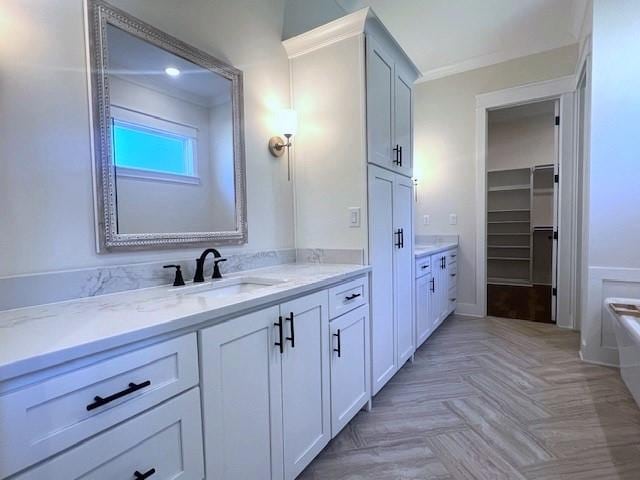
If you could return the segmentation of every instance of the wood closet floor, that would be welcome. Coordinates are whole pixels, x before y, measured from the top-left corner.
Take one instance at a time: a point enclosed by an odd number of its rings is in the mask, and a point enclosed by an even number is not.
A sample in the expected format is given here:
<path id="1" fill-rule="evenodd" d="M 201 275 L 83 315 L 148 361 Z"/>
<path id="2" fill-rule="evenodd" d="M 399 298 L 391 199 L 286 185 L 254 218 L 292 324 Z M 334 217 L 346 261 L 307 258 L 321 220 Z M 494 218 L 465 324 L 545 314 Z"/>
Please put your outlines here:
<path id="1" fill-rule="evenodd" d="M 509 479 L 573 479 L 577 480 L 640 479 L 640 412 L 615 369 L 582 363 L 578 357 L 579 335 L 548 324 L 492 318 L 474 319 L 452 316 L 416 353 L 414 364 L 407 363 L 374 399 L 372 412 L 360 412 L 299 477 L 303 479 Z"/>

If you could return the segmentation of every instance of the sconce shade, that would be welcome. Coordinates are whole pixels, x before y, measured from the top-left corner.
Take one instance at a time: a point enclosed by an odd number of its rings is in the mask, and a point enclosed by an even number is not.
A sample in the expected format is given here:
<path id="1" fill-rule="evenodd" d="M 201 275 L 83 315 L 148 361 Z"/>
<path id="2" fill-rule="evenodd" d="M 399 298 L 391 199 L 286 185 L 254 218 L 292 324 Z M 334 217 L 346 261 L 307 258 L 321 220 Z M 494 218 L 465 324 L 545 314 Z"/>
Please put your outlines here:
<path id="1" fill-rule="evenodd" d="M 298 124 L 297 119 L 297 114 L 295 110 L 289 109 L 285 109 L 279 112 L 277 121 L 277 125 L 279 133 L 290 136 L 294 136 L 297 132 L 297 128 Z"/>

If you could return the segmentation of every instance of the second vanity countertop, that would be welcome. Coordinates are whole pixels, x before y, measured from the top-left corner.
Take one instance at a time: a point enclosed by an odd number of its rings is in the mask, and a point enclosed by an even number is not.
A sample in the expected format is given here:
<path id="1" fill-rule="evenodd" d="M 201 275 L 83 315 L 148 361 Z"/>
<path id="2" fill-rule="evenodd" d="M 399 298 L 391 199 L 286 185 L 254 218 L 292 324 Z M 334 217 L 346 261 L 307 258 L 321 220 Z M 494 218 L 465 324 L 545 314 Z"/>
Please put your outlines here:
<path id="1" fill-rule="evenodd" d="M 436 243 L 427 245 L 415 245 L 414 250 L 415 258 L 418 258 L 429 255 L 459 247 L 457 242 L 440 242 Z"/>
<path id="2" fill-rule="evenodd" d="M 206 286 L 215 284 L 211 281 L 195 286 L 189 284 L 185 287 L 162 286 L 12 310 L 0 311 L 0 382 L 74 359 L 206 322 L 210 324 L 225 320 L 236 314 L 329 286 L 370 271 L 370 267 L 359 265 L 299 264 L 285 264 L 276 266 L 227 274 L 222 281 L 243 278 L 269 279 L 280 282 L 251 291 L 222 296 L 208 294 Z"/>

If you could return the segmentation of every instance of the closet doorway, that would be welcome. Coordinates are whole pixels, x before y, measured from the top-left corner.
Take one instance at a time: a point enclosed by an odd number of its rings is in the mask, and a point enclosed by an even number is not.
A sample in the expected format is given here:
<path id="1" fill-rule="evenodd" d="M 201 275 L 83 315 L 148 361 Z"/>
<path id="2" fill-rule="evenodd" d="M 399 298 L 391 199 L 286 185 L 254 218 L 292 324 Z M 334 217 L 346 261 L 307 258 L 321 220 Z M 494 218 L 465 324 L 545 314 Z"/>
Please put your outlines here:
<path id="1" fill-rule="evenodd" d="M 494 110 L 488 112 L 487 163 L 487 231 L 487 315 L 549 323 L 556 323 L 558 193 L 558 162 L 559 154 L 558 117 L 559 101 L 550 100 Z"/>

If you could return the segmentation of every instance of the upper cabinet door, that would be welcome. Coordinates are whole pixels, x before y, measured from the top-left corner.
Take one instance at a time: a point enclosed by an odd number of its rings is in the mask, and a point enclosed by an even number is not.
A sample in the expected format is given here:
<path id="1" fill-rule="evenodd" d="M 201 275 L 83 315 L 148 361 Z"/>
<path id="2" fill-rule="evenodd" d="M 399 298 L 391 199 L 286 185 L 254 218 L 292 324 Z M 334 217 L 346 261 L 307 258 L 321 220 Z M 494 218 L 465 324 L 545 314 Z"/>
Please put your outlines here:
<path id="1" fill-rule="evenodd" d="M 206 455 L 206 479 L 231 479 L 283 478 L 282 452 L 281 358 L 279 347 L 275 345 L 281 341 L 279 330 L 273 323 L 278 322 L 279 310 L 276 306 L 201 330 L 200 338 L 202 398 Z"/>
<path id="2" fill-rule="evenodd" d="M 406 75 L 405 76 L 397 64 L 394 78 L 395 88 L 395 114 L 394 119 L 395 141 L 393 146 L 394 154 L 399 158 L 396 166 L 397 171 L 411 177 L 413 171 L 412 130 L 412 91 L 411 87 L 412 83 Z"/>
<path id="3" fill-rule="evenodd" d="M 282 304 L 279 310 L 284 322 L 283 328 L 285 343 L 282 365 L 282 389 L 284 452 L 284 479 L 288 480 L 296 478 L 329 441 L 331 437 L 330 408 L 330 359 L 328 311 L 328 294 L 326 290 Z"/>
<path id="4" fill-rule="evenodd" d="M 395 155 L 393 141 L 394 78 L 394 63 L 392 58 L 385 53 L 377 42 L 372 37 L 367 37 L 366 43 L 367 47 L 366 76 L 367 92 L 366 91 L 367 106 L 368 162 L 390 169 L 394 168 Z"/>

